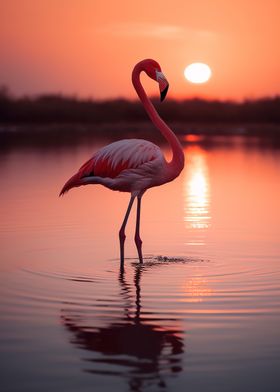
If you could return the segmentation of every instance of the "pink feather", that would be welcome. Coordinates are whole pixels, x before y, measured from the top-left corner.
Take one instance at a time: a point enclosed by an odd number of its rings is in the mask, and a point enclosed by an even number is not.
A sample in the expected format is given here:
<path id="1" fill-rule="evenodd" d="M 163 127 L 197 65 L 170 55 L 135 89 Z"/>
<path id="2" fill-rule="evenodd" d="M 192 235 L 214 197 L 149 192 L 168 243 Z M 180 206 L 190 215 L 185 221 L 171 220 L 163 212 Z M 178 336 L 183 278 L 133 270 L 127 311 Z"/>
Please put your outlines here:
<path id="1" fill-rule="evenodd" d="M 92 158 L 83 164 L 77 173 L 72 176 L 65 184 L 60 193 L 62 195 L 74 187 L 77 187 L 84 184 L 80 180 L 86 177 L 98 177 L 115 179 L 126 170 L 134 170 L 138 168 L 142 165 L 163 156 L 159 147 L 148 141 L 140 139 L 125 139 L 110 144 L 104 147 L 95 153 Z"/>

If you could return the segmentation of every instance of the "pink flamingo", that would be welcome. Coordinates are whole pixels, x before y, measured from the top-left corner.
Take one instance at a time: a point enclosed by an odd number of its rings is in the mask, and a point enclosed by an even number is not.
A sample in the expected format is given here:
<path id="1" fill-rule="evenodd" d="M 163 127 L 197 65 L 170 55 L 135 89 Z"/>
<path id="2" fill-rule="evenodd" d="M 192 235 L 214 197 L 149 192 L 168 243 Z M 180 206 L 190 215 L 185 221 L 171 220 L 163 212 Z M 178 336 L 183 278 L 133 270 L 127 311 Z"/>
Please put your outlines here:
<path id="1" fill-rule="evenodd" d="M 180 173 L 184 166 L 184 155 L 180 143 L 174 133 L 160 117 L 146 94 L 140 82 L 140 74 L 143 70 L 149 77 L 158 82 L 161 96 L 161 102 L 165 99 L 169 85 L 161 70 L 160 66 L 155 60 L 147 59 L 136 64 L 132 73 L 132 83 L 142 103 L 152 122 L 167 140 L 172 150 L 173 155 L 171 161 L 167 162 L 159 147 L 156 145 L 146 140 L 136 139 L 127 139 L 118 141 L 110 144 L 104 147 L 95 153 L 92 158 L 85 163 L 66 183 L 60 193 L 60 196 L 71 189 L 71 188 L 89 184 L 101 184 L 110 189 L 125 192 L 130 192 L 131 196 L 125 216 L 119 232 L 120 248 L 120 259 L 122 267 L 124 262 L 124 257 L 125 229 L 134 200 L 137 196 L 137 212 L 135 238 L 136 245 L 140 262 L 143 262 L 142 249 L 142 241 L 140 237 L 140 221 L 141 199 L 145 191 L 149 188 L 169 182 L 176 178 Z"/>

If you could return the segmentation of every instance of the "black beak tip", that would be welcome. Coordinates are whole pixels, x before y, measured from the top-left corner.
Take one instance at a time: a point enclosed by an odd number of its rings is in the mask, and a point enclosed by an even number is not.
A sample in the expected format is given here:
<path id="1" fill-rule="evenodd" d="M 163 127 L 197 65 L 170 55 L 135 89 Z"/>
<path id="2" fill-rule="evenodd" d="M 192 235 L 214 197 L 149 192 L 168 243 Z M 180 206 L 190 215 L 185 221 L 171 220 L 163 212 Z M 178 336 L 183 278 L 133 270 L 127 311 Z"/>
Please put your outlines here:
<path id="1" fill-rule="evenodd" d="M 169 85 L 167 85 L 167 86 L 162 92 L 161 90 L 160 97 L 160 101 L 163 102 L 163 100 L 164 100 L 166 96 L 168 91 Z"/>

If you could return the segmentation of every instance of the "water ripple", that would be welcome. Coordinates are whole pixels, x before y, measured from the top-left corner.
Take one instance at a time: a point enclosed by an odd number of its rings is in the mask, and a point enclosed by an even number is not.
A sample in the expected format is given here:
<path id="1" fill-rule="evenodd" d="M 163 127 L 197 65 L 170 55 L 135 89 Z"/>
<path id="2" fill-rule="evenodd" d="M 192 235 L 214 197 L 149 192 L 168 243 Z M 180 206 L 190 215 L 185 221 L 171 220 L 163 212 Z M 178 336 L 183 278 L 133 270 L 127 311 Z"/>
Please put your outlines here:
<path id="1" fill-rule="evenodd" d="M 40 323 L 42 316 L 55 318 L 60 324 L 65 336 L 65 341 L 77 349 L 84 372 L 88 374 L 122 378 L 130 386 L 130 390 L 137 391 L 146 386 L 161 388 L 180 373 L 185 373 L 189 369 L 207 368 L 207 354 L 202 344 L 209 338 L 209 333 L 221 334 L 221 337 L 234 340 L 237 333 L 247 333 L 253 325 L 277 318 L 280 303 L 279 288 L 280 277 L 279 269 L 271 270 L 264 268 L 249 268 L 242 265 L 236 270 L 229 269 L 225 263 L 197 258 L 157 256 L 149 255 L 141 265 L 134 259 L 127 260 L 125 270 L 118 271 L 116 260 L 109 260 L 93 270 L 75 271 L 81 266 L 73 267 L 71 271 L 50 271 L 46 266 L 44 270 L 28 267 L 15 271 L 12 281 L 6 282 L 1 289 L 6 299 L 1 310 L 3 319 L 15 322 L 32 320 Z M 222 351 L 214 366 L 220 368 L 234 368 L 235 362 L 227 357 L 228 353 Z M 188 354 L 188 341 L 198 339 L 196 355 Z M 7 341 L 13 341 L 12 335 L 6 332 Z M 253 330 L 252 335 L 258 335 L 259 330 Z M 14 339 L 17 348 L 20 343 Z"/>

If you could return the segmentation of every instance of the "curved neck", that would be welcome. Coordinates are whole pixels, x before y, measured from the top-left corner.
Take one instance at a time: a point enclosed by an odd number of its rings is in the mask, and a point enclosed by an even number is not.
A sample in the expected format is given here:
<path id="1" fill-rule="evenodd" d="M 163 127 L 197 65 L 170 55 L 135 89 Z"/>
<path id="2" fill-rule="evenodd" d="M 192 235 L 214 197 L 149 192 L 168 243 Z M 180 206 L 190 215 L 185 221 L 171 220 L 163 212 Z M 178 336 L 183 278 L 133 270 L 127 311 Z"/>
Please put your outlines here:
<path id="1" fill-rule="evenodd" d="M 174 172 L 175 175 L 178 175 L 184 167 L 184 154 L 180 143 L 176 136 L 173 132 L 161 118 L 154 107 L 150 100 L 147 96 L 143 87 L 140 81 L 140 73 L 144 70 L 141 63 L 140 63 L 135 66 L 132 75 L 132 82 L 135 89 L 142 103 L 152 122 L 165 138 L 168 142 L 171 148 L 173 153 L 171 162 L 169 164 Z"/>

